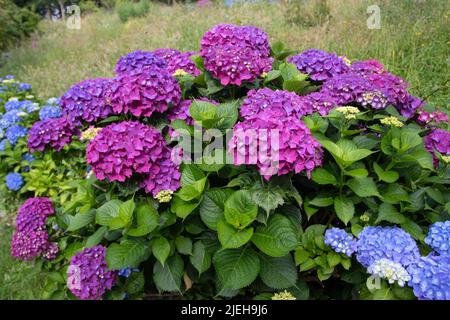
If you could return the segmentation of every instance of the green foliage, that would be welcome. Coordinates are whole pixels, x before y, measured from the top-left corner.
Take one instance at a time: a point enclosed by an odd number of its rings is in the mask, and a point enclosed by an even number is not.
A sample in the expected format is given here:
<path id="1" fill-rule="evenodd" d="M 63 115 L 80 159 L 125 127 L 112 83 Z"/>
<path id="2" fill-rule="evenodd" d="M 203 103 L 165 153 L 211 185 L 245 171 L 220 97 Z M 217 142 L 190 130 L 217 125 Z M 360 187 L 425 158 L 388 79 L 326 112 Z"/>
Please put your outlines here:
<path id="1" fill-rule="evenodd" d="M 122 22 L 127 22 L 130 18 L 143 17 L 149 12 L 150 8 L 150 4 L 148 0 L 141 0 L 137 3 L 126 0 L 117 1 L 115 9 L 119 17 Z"/>

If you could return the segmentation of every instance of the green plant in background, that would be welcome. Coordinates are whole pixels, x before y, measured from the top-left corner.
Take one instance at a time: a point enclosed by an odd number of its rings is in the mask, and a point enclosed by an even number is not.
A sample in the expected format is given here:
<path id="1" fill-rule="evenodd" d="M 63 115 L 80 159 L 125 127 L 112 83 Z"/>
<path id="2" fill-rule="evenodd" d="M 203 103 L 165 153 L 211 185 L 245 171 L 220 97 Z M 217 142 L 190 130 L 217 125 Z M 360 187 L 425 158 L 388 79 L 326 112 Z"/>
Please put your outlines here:
<path id="1" fill-rule="evenodd" d="M 330 9 L 329 5 L 327 0 L 287 0 L 287 5 L 285 13 L 286 20 L 289 22 L 300 26 L 307 27 L 321 26 L 331 18 Z"/>
<path id="2" fill-rule="evenodd" d="M 124 22 L 128 21 L 130 18 L 141 17 L 145 16 L 149 12 L 150 4 L 148 0 L 141 0 L 138 2 L 133 2 L 126 0 L 120 0 L 122 1 L 117 1 L 115 9 L 121 21 Z"/>

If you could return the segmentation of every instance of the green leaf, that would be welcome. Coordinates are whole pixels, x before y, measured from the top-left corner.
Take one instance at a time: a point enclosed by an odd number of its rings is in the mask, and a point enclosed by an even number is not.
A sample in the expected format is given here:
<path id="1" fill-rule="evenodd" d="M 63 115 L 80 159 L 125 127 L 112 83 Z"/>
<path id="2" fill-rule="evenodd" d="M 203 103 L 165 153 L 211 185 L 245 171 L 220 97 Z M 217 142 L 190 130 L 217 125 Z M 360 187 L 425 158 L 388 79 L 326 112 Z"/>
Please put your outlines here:
<path id="1" fill-rule="evenodd" d="M 119 208 L 120 206 L 123 202 L 117 199 L 116 199 L 109 201 L 104 204 L 99 208 L 95 211 L 97 211 L 96 216 L 96 223 L 102 225 L 108 226 L 113 218 L 117 217 L 119 213 Z"/>
<path id="2" fill-rule="evenodd" d="M 153 270 L 153 279 L 159 291 L 164 292 L 164 291 L 171 292 L 181 292 L 181 287 L 184 270 L 184 264 L 183 260 L 179 255 L 175 254 L 168 259 L 165 265 L 163 265 L 159 262 L 155 263 Z"/>
<path id="3" fill-rule="evenodd" d="M 137 268 L 141 262 L 145 260 L 147 255 L 147 249 L 145 245 L 140 241 L 128 239 L 120 243 L 114 243 L 109 246 L 107 250 L 106 256 L 106 260 L 110 269 L 114 269 L 116 270 L 129 267 L 133 268 Z"/>
<path id="4" fill-rule="evenodd" d="M 181 185 L 182 187 L 190 185 L 194 185 L 196 181 L 198 181 L 204 178 L 205 178 L 205 176 L 203 172 L 196 166 L 192 164 L 188 165 L 183 166 L 181 180 Z"/>
<path id="5" fill-rule="evenodd" d="M 214 125 L 215 128 L 222 129 L 232 129 L 235 124 L 238 118 L 239 114 L 238 110 L 239 104 L 235 101 L 231 102 L 221 103 L 222 104 L 216 106 L 217 110 L 217 121 Z"/>
<path id="6" fill-rule="evenodd" d="M 298 278 L 296 267 L 290 254 L 283 257 L 276 258 L 261 254 L 260 259 L 261 266 L 260 275 L 263 282 L 268 286 L 275 289 L 283 289 L 295 286 Z"/>
<path id="7" fill-rule="evenodd" d="M 341 261 L 341 257 L 338 253 L 334 252 L 329 252 L 327 255 L 327 260 L 328 264 L 330 267 L 334 267 L 338 265 Z"/>
<path id="8" fill-rule="evenodd" d="M 399 174 L 395 171 L 384 171 L 375 161 L 374 166 L 374 170 L 376 173 L 379 179 L 380 180 L 388 183 L 392 183 L 398 180 L 399 176 Z"/>
<path id="9" fill-rule="evenodd" d="M 253 234 L 253 228 L 248 228 L 241 230 L 237 230 L 228 224 L 224 221 L 220 221 L 217 226 L 218 237 L 221 244 L 223 248 L 238 248 L 249 242 Z"/>
<path id="10" fill-rule="evenodd" d="M 361 197 L 380 196 L 376 185 L 372 178 L 368 177 L 366 178 L 354 178 L 348 181 L 347 184 L 354 193 Z"/>
<path id="11" fill-rule="evenodd" d="M 130 276 L 127 281 L 126 288 L 126 292 L 132 295 L 137 294 L 143 291 L 144 290 L 145 280 L 143 272 L 133 272 Z"/>
<path id="12" fill-rule="evenodd" d="M 349 221 L 353 218 L 355 211 L 354 205 L 352 201 L 348 198 L 341 196 L 334 198 L 334 206 L 336 213 L 337 217 L 346 225 L 347 225 Z"/>
<path id="13" fill-rule="evenodd" d="M 205 246 L 203 242 L 202 241 L 198 241 L 194 243 L 192 255 L 189 258 L 191 263 L 199 273 L 200 274 L 206 271 L 210 268 L 212 259 L 211 254 L 207 251 Z"/>
<path id="14" fill-rule="evenodd" d="M 266 226 L 259 226 L 256 230 L 252 238 L 252 242 L 262 251 L 268 255 L 274 257 L 280 257 L 284 256 L 296 248 L 299 243 L 298 238 L 298 231 L 295 225 L 286 217 L 277 213 L 271 217 Z"/>
<path id="15" fill-rule="evenodd" d="M 159 223 L 159 216 L 157 210 L 153 206 L 146 204 L 142 204 L 137 207 L 136 213 L 136 228 L 129 229 L 126 234 L 131 236 L 138 237 L 144 236 L 155 230 Z"/>
<path id="16" fill-rule="evenodd" d="M 219 283 L 221 288 L 239 289 L 246 287 L 255 281 L 260 271 L 260 261 L 256 252 L 248 247 L 249 246 L 239 249 L 227 249 L 216 252 L 213 258 L 214 267 L 215 267 Z"/>
<path id="17" fill-rule="evenodd" d="M 309 252 L 302 247 L 298 247 L 295 251 L 294 257 L 295 259 L 295 265 L 297 266 L 301 264 L 306 262 L 310 257 L 310 256 Z"/>
<path id="18" fill-rule="evenodd" d="M 177 250 L 180 254 L 187 255 L 192 255 L 192 248 L 193 246 L 192 241 L 190 238 L 182 236 L 178 236 L 175 240 L 175 245 Z"/>
<path id="19" fill-rule="evenodd" d="M 96 212 L 94 211 L 96 210 L 91 210 L 86 213 L 79 213 L 74 216 L 71 216 L 70 223 L 67 229 L 67 231 L 75 231 L 80 229 L 86 226 L 92 222 L 94 221 Z"/>
<path id="20" fill-rule="evenodd" d="M 382 191 L 382 195 L 384 202 L 386 202 L 392 204 L 396 204 L 402 202 L 400 201 L 406 202 L 410 202 L 410 198 L 408 192 L 404 190 L 404 189 L 401 184 L 396 183 L 392 183 L 388 185 L 386 189 Z"/>
<path id="21" fill-rule="evenodd" d="M 268 83 L 272 81 L 281 77 L 281 72 L 278 70 L 271 70 L 267 75 L 264 80 L 265 83 Z"/>
<path id="22" fill-rule="evenodd" d="M 405 221 L 401 224 L 401 228 L 405 230 L 408 233 L 414 238 L 418 240 L 423 241 L 425 237 L 425 236 L 422 229 L 418 224 L 411 220 L 407 218 L 405 218 Z"/>
<path id="23" fill-rule="evenodd" d="M 203 200 L 199 207 L 200 215 L 201 219 L 205 225 L 209 228 L 213 230 L 217 230 L 217 223 L 224 218 L 224 204 L 228 198 L 234 191 L 229 189 L 220 189 L 211 189 L 206 191 L 204 195 Z"/>
<path id="24" fill-rule="evenodd" d="M 225 203 L 224 210 L 224 216 L 226 221 L 230 224 L 238 229 L 243 229 L 255 220 L 258 212 L 258 207 L 252 199 L 251 193 L 246 190 L 239 190 L 234 193 L 229 197 Z"/>
<path id="25" fill-rule="evenodd" d="M 215 123 L 216 117 L 217 107 L 213 104 L 209 102 L 200 100 L 194 100 L 191 104 L 189 109 L 189 113 L 193 119 L 197 122 L 201 122 L 204 127 L 208 129 Z"/>
<path id="26" fill-rule="evenodd" d="M 400 158 L 401 162 L 414 162 L 420 165 L 422 168 L 430 170 L 434 170 L 433 161 L 432 155 L 428 152 L 425 150 L 418 150 L 414 151 L 404 155 Z"/>
<path id="27" fill-rule="evenodd" d="M 312 205 L 319 207 L 327 207 L 333 204 L 333 199 L 331 196 L 319 195 L 313 199 L 309 201 L 309 204 Z"/>
<path id="28" fill-rule="evenodd" d="M 366 169 L 362 168 L 357 168 L 359 169 L 355 169 L 343 172 L 346 174 L 344 175 L 346 175 L 358 178 L 359 177 L 367 177 L 368 175 L 368 171 Z"/>
<path id="29" fill-rule="evenodd" d="M 113 230 L 122 228 L 126 227 L 132 222 L 133 214 L 135 208 L 135 204 L 133 199 L 131 199 L 127 201 L 120 204 L 119 209 L 118 216 L 114 217 L 110 220 L 109 225 L 110 229 Z"/>
<path id="30" fill-rule="evenodd" d="M 325 169 L 323 168 L 317 168 L 312 171 L 312 176 L 311 176 L 313 181 L 321 185 L 331 184 L 333 185 L 337 185 L 337 178 Z"/>
<path id="31" fill-rule="evenodd" d="M 266 211 L 267 215 L 269 215 L 271 211 L 284 204 L 283 190 L 276 189 L 272 189 L 268 187 L 267 188 L 257 189 L 252 192 L 252 198 L 255 203 Z"/>
<path id="32" fill-rule="evenodd" d="M 153 254 L 158 261 L 164 266 L 164 264 L 170 253 L 171 247 L 169 242 L 166 238 L 162 237 L 161 237 L 154 239 L 152 242 L 152 250 Z"/>
<path id="33" fill-rule="evenodd" d="M 382 203 L 379 208 L 378 216 L 375 222 L 377 224 L 382 221 L 387 221 L 392 223 L 401 224 L 405 222 L 405 217 L 398 212 L 396 208 L 392 205 L 387 203 Z"/>
<path id="34" fill-rule="evenodd" d="M 89 237 L 87 238 L 85 247 L 90 248 L 100 243 L 103 238 L 108 231 L 108 230 L 107 226 L 102 226 L 93 234 Z"/>
<path id="35" fill-rule="evenodd" d="M 199 202 L 187 202 L 183 200 L 177 196 L 174 196 L 171 203 L 171 211 L 173 212 L 179 217 L 183 219 L 187 217 L 196 209 L 199 204 Z"/>

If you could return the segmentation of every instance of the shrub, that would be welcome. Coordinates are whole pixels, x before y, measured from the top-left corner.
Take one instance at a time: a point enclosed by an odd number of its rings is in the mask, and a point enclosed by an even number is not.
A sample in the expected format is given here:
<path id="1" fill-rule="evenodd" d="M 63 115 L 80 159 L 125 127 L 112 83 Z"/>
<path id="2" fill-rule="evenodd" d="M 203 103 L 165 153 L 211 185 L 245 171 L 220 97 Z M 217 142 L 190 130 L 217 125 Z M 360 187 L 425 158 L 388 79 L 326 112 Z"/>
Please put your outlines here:
<path id="1" fill-rule="evenodd" d="M 289 0 L 286 7 L 285 17 L 288 22 L 301 26 L 308 27 L 320 26 L 330 19 L 330 9 L 327 3 L 327 0 Z"/>
<path id="2" fill-rule="evenodd" d="M 126 1 L 120 1 L 116 3 L 116 10 L 118 14 L 121 21 L 124 22 L 128 21 L 131 18 L 140 17 L 145 16 L 148 12 L 150 8 L 150 5 L 148 0 L 140 0 L 140 1 L 136 3 L 125 0 Z"/>
<path id="3" fill-rule="evenodd" d="M 199 73 L 168 70 L 172 59 L 177 60 L 182 53 L 165 49 L 154 52 L 135 52 L 119 59 L 117 78 L 101 83 L 110 84 L 111 90 L 90 85 L 73 87 L 64 95 L 80 116 L 108 106 L 108 115 L 74 123 L 82 133 L 60 151 L 59 135 L 54 135 L 44 152 L 36 152 L 40 165 L 30 167 L 32 176 L 22 188 L 25 197 L 51 196 L 56 214 L 46 217 L 40 229 L 28 235 L 18 230 L 13 248 L 28 248 L 31 239 L 37 239 L 41 245 L 31 256 L 44 256 L 43 268 L 52 272 L 44 297 L 95 299 L 142 298 L 147 292 L 171 292 L 191 299 L 216 297 L 288 300 L 293 299 L 379 299 L 449 299 L 448 278 L 449 262 L 447 240 L 450 200 L 449 185 L 450 139 L 448 115 L 432 108 L 409 93 L 406 81 L 388 72 L 379 62 L 372 60 L 352 62 L 337 54 L 312 49 L 294 56 L 280 42 L 269 46 L 264 31 L 255 28 L 221 25 L 207 31 L 199 54 L 189 54 Z M 210 47 L 217 35 L 220 39 L 216 47 L 226 50 L 244 49 L 252 61 L 241 61 L 222 70 L 229 57 Z M 379 287 L 366 286 L 368 277 L 379 278 Z M 266 69 L 254 68 L 261 60 L 274 62 Z M 14 255 L 25 260 L 33 257 L 15 250 Z M 164 64 L 154 56 L 164 55 Z M 38 129 L 28 140 L 40 135 Z M 92 271 L 98 267 L 102 278 Z M 93 293 L 84 295 L 80 287 Z"/>

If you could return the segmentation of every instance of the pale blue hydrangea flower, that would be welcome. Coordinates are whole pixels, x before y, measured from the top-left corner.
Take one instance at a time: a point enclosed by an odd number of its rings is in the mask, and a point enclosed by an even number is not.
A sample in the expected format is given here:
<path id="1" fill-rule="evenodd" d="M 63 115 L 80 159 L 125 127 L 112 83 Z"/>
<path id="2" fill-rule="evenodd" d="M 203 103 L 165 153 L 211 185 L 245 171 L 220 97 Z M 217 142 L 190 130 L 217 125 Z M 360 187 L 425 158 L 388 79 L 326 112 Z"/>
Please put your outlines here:
<path id="1" fill-rule="evenodd" d="M 325 233 L 325 237 L 324 241 L 326 245 L 330 246 L 333 250 L 339 253 L 343 253 L 348 256 L 351 256 L 356 250 L 357 244 L 355 238 L 350 234 L 345 231 L 345 230 L 337 228 L 330 228 Z"/>
<path id="2" fill-rule="evenodd" d="M 433 224 L 430 228 L 427 236 L 425 239 L 425 243 L 432 247 L 435 251 L 441 255 L 446 255 L 450 256 L 450 221 L 446 221 L 444 222 L 437 222 Z"/>
<path id="3" fill-rule="evenodd" d="M 383 279 L 387 279 L 390 285 L 396 282 L 402 287 L 409 281 L 411 280 L 411 278 L 407 271 L 400 263 L 392 261 L 383 257 L 382 259 L 376 261 L 371 265 L 367 269 L 368 273 Z"/>

